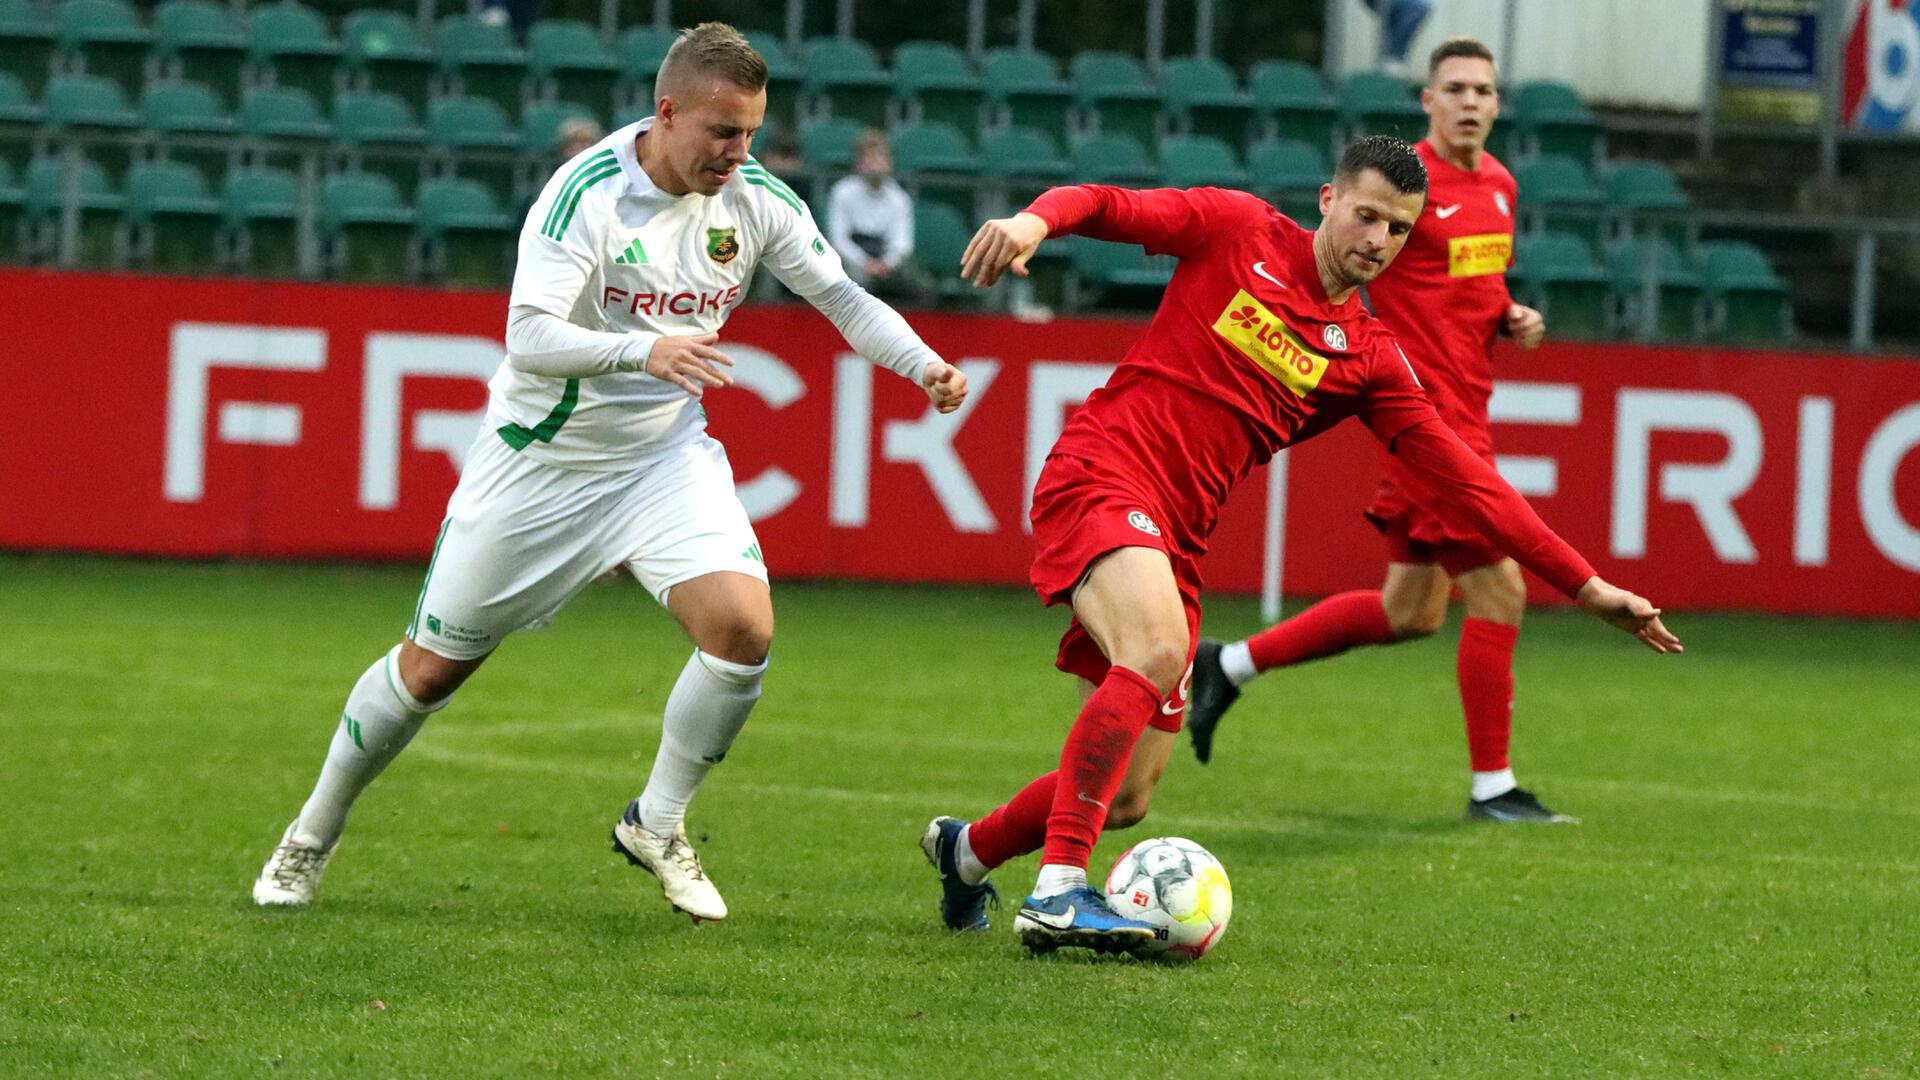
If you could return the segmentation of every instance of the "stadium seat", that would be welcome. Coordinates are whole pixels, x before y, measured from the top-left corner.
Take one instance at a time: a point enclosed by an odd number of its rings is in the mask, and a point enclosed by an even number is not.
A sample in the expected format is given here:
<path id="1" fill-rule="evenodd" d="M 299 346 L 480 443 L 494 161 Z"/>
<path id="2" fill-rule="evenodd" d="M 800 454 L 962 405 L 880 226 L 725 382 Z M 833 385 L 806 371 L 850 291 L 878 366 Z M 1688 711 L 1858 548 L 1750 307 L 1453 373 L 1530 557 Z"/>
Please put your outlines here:
<path id="1" fill-rule="evenodd" d="M 59 50 L 67 59 L 67 71 L 79 70 L 95 76 L 113 79 L 128 96 L 137 93 L 145 79 L 153 34 L 142 24 L 138 12 L 124 0 L 63 0 L 55 12 Z"/>
<path id="2" fill-rule="evenodd" d="M 748 30 L 743 32 L 748 41 L 762 56 L 768 65 L 767 116 L 790 127 L 798 126 L 800 120 L 798 106 L 803 80 L 803 68 L 778 36 L 760 31 Z M 643 115 L 652 114 L 652 103 L 650 83 Z"/>
<path id="3" fill-rule="evenodd" d="M 562 101 L 527 103 L 522 113 L 519 128 L 522 152 L 550 162 L 545 170 L 537 170 L 541 184 L 559 163 L 557 158 L 559 131 L 562 124 L 571 119 L 590 119 L 597 125 L 603 122 L 596 111 L 578 103 Z"/>
<path id="4" fill-rule="evenodd" d="M 39 133 L 38 128 L 44 121 L 44 108 L 30 97 L 26 84 L 19 76 L 10 71 L 0 70 L 0 160 L 6 160 L 17 169 L 25 164 L 31 153 L 31 148 Z"/>
<path id="5" fill-rule="evenodd" d="M 1555 153 L 1566 155 L 1591 166 L 1604 158 L 1604 141 L 1601 125 L 1571 86 L 1552 80 L 1537 80 L 1516 85 L 1506 95 L 1515 113 L 1510 119 L 1519 133 L 1526 152 L 1532 154 Z"/>
<path id="6" fill-rule="evenodd" d="M 259 87 L 247 91 L 243 96 L 239 113 L 240 128 L 244 134 L 261 138 L 299 140 L 327 140 L 333 137 L 333 128 L 323 115 L 315 99 L 302 89 L 286 87 Z"/>
<path id="7" fill-rule="evenodd" d="M 438 63 L 448 92 L 488 98 L 510 111 L 521 108 L 526 66 L 525 58 L 506 27 L 492 24 L 470 15 L 454 15 L 442 19 L 438 26 L 437 39 Z"/>
<path id="8" fill-rule="evenodd" d="M 1184 133 L 1211 136 L 1234 146 L 1244 145 L 1248 141 L 1254 114 L 1254 100 L 1251 94 L 1240 89 L 1232 69 L 1210 57 L 1184 56 L 1168 59 L 1161 70 L 1161 91 L 1176 128 Z"/>
<path id="9" fill-rule="evenodd" d="M 1592 182 L 1585 168 L 1578 162 L 1562 155 L 1544 155 L 1518 163 L 1513 170 L 1519 194 L 1519 221 L 1527 231 L 1555 230 L 1574 233 L 1592 245 L 1602 240 L 1605 196 Z"/>
<path id="10" fill-rule="evenodd" d="M 321 103 L 330 103 L 339 89 L 341 46 L 333 38 L 324 19 L 313 10 L 290 0 L 284 0 L 252 9 L 249 21 L 251 40 L 249 55 L 255 82 L 303 90 Z"/>
<path id="11" fill-rule="evenodd" d="M 1062 79 L 1054 59 L 1040 51 L 1009 48 L 989 49 L 983 59 L 981 80 L 989 111 L 997 115 L 996 126 L 1021 126 L 1034 128 L 1057 140 L 1066 140 L 1072 93 Z"/>
<path id="12" fill-rule="evenodd" d="M 0 71 L 8 72 L 19 78 L 29 94 L 38 94 L 49 74 L 56 47 L 56 33 L 52 18 L 33 0 L 0 0 Z"/>
<path id="13" fill-rule="evenodd" d="M 1176 261 L 1167 256 L 1149 257 L 1141 246 L 1107 242 L 1076 235 L 1070 239 L 1070 301 L 1075 307 L 1085 302 L 1150 306 L 1159 300 L 1171 278 Z"/>
<path id="14" fill-rule="evenodd" d="M 1750 243 L 1738 241 L 1703 242 L 1697 251 L 1706 307 L 1707 328 L 1713 336 L 1735 340 L 1780 343 L 1792 337 L 1792 299 L 1789 284 L 1776 273 L 1763 251 Z"/>
<path id="15" fill-rule="evenodd" d="M 962 255 L 973 234 L 967 219 L 956 209 L 940 203 L 922 203 L 914 208 L 914 259 L 927 269 L 937 292 L 950 300 L 969 296 L 972 291 L 968 283 L 957 275 Z"/>
<path id="16" fill-rule="evenodd" d="M 1073 169 L 1052 138 L 1036 129 L 1021 126 L 987 130 L 981 137 L 981 169 L 988 181 L 986 193 L 989 213 L 1001 214 L 1020 208 L 1049 187 L 1068 181 Z"/>
<path id="17" fill-rule="evenodd" d="M 1159 144 L 1159 158 L 1162 182 L 1173 187 L 1209 186 L 1243 189 L 1251 185 L 1250 173 L 1241 164 L 1231 147 L 1221 139 L 1204 135 L 1181 135 L 1164 138 Z"/>
<path id="18" fill-rule="evenodd" d="M 1641 225 L 1651 226 L 1679 245 L 1691 240 L 1691 222 L 1684 215 L 1693 209 L 1692 200 L 1685 194 L 1671 170 L 1658 162 L 1617 160 L 1609 163 L 1601 175 L 1610 208 L 1619 220 L 1619 233 L 1638 231 Z"/>
<path id="19" fill-rule="evenodd" d="M 1099 50 L 1090 50 L 1074 54 L 1069 63 L 1069 76 L 1081 130 L 1128 134 L 1146 144 L 1152 144 L 1160 135 L 1160 94 L 1140 61 L 1126 54 Z"/>
<path id="20" fill-rule="evenodd" d="M 571 19 L 542 19 L 530 29 L 527 39 L 527 57 L 532 94 L 540 99 L 579 101 L 597 109 L 610 110 L 616 105 L 614 90 L 621 73 L 615 55 L 597 31 L 586 23 Z"/>
<path id="21" fill-rule="evenodd" d="M 1075 176 L 1082 181 L 1133 186 L 1143 186 L 1156 182 L 1159 174 L 1143 145 L 1130 135 L 1119 133 L 1101 133 L 1082 140 L 1074 147 L 1073 164 Z"/>
<path id="22" fill-rule="evenodd" d="M 391 180 L 377 173 L 348 173 L 331 176 L 321 184 L 318 221 L 329 248 L 329 262 L 335 275 L 354 281 L 401 281 L 411 279 L 415 268 L 414 241 L 416 216 Z"/>
<path id="23" fill-rule="evenodd" d="M 623 115 L 631 115 L 637 118 L 652 114 L 654 103 L 653 93 L 655 77 L 667 53 L 677 37 L 677 31 L 669 28 L 642 26 L 630 28 L 621 34 L 618 45 L 620 110 Z M 773 113 L 772 90 L 769 86 L 768 113 Z"/>
<path id="24" fill-rule="evenodd" d="M 1302 214 L 1317 218 L 1318 192 L 1331 175 L 1325 153 L 1312 144 L 1290 138 L 1257 143 L 1248 150 L 1247 161 L 1252 190 L 1275 205 L 1290 217 L 1305 224 Z"/>
<path id="25" fill-rule="evenodd" d="M 258 167 L 230 170 L 223 180 L 221 194 L 222 216 L 236 269 L 253 275 L 290 276 L 298 271 L 299 182 L 290 174 L 276 169 Z"/>
<path id="26" fill-rule="evenodd" d="M 908 41 L 895 48 L 892 55 L 892 66 L 901 115 L 911 122 L 945 122 L 964 132 L 979 130 L 982 98 L 980 81 L 959 49 L 943 42 Z"/>
<path id="27" fill-rule="evenodd" d="M 76 258 L 79 265 L 108 266 L 115 260 L 119 217 L 124 201 L 114 189 L 105 169 L 94 161 L 76 157 L 78 169 L 74 176 L 78 225 Z M 29 250 L 48 260 L 59 257 L 62 210 L 69 181 L 69 160 L 65 155 L 36 158 L 26 170 L 23 197 L 23 210 Z"/>
<path id="28" fill-rule="evenodd" d="M 212 196 L 205 177 L 194 167 L 178 161 L 154 161 L 135 165 L 129 170 L 124 187 L 126 199 L 123 246 L 133 264 L 171 272 L 208 271 L 210 253 L 216 250 L 221 216 L 221 202 Z"/>
<path id="29" fill-rule="evenodd" d="M 1331 153 L 1337 141 L 1339 108 L 1317 70 L 1295 61 L 1269 60 L 1255 64 L 1248 74 L 1248 85 L 1255 109 L 1275 137 L 1303 142 L 1325 153 Z"/>
<path id="30" fill-rule="evenodd" d="M 149 134 L 159 136 L 160 155 L 167 160 L 188 162 L 204 173 L 216 173 L 223 169 L 231 154 L 231 137 L 239 128 L 219 94 L 206 85 L 182 79 L 149 83 L 143 92 L 139 104 L 140 124 Z"/>
<path id="31" fill-rule="evenodd" d="M 412 189 L 419 181 L 421 170 L 421 149 L 426 140 L 426 132 L 405 102 L 397 95 L 380 91 L 353 91 L 340 94 L 335 104 L 333 117 L 336 136 L 343 145 L 342 157 L 350 170 L 376 172 L 394 181 L 403 191 Z"/>
<path id="32" fill-rule="evenodd" d="M 167 78 L 204 84 L 218 92 L 228 107 L 238 102 L 249 39 L 246 25 L 235 14 L 231 6 L 207 0 L 165 0 L 155 8 L 153 16 L 153 38 L 158 71 Z"/>
<path id="33" fill-rule="evenodd" d="M 871 47 L 857 40 L 818 36 L 807 42 L 801 53 L 805 106 L 811 115 L 851 119 L 875 127 L 885 127 L 892 83 Z"/>
<path id="34" fill-rule="evenodd" d="M 1617 241 L 1608 249 L 1606 267 L 1622 317 L 1622 325 L 1644 330 L 1649 321 L 1644 302 L 1645 281 L 1650 261 L 1657 293 L 1658 315 L 1653 322 L 1653 336 L 1665 339 L 1689 340 L 1697 337 L 1700 327 L 1701 275 L 1687 267 L 1676 246 L 1662 235 L 1649 240 L 1631 236 Z"/>
<path id="35" fill-rule="evenodd" d="M 348 14 L 342 24 L 341 33 L 349 84 L 358 89 L 384 91 L 398 95 L 417 111 L 428 106 L 436 64 L 435 53 L 413 19 L 395 11 L 360 10 Z"/>
<path id="36" fill-rule="evenodd" d="M 1398 79 L 1378 72 L 1363 71 L 1351 74 L 1341 83 L 1339 97 L 1342 120 L 1350 134 L 1389 134 L 1411 142 L 1424 136 L 1427 124 L 1427 117 L 1404 83 Z"/>
<path id="37" fill-rule="evenodd" d="M 139 127 L 139 114 L 132 109 L 117 83 L 98 75 L 77 74 L 56 76 L 48 81 L 45 96 L 45 125 L 49 132 L 88 135 L 127 133 Z M 131 142 L 115 140 L 98 143 L 88 148 L 97 161 L 117 173 L 122 171 L 132 156 Z"/>
<path id="38" fill-rule="evenodd" d="M 942 121 L 900 125 L 888 134 L 897 173 L 919 199 L 939 201 L 965 215 L 971 215 L 976 209 L 976 178 L 982 163 L 959 130 Z"/>
<path id="39" fill-rule="evenodd" d="M 426 121 L 426 142 L 440 155 L 442 172 L 482 182 L 500 199 L 510 198 L 515 186 L 516 156 L 522 145 L 521 135 L 497 104 L 485 98 L 449 97 L 436 99 L 429 105 Z"/>
<path id="40" fill-rule="evenodd" d="M 829 174 L 847 171 L 852 167 L 854 142 L 866 128 L 860 123 L 844 118 L 833 118 L 806 124 L 799 132 L 799 142 L 803 158 L 811 172 Z"/>
<path id="41" fill-rule="evenodd" d="M 1551 232 L 1517 237 L 1514 263 L 1507 280 L 1516 299 L 1542 312 L 1556 338 L 1598 338 L 1611 332 L 1609 277 L 1594 261 L 1590 246 L 1577 236 Z"/>
<path id="42" fill-rule="evenodd" d="M 421 186 L 416 205 L 428 272 L 443 283 L 473 286 L 499 286 L 511 277 L 519 223 L 501 210 L 491 190 L 476 181 L 458 178 L 430 180 Z"/>
<path id="43" fill-rule="evenodd" d="M 22 215 L 25 194 L 18 184 L 12 162 L 0 156 L 0 262 L 11 263 L 21 261 L 23 253 L 21 241 Z"/>

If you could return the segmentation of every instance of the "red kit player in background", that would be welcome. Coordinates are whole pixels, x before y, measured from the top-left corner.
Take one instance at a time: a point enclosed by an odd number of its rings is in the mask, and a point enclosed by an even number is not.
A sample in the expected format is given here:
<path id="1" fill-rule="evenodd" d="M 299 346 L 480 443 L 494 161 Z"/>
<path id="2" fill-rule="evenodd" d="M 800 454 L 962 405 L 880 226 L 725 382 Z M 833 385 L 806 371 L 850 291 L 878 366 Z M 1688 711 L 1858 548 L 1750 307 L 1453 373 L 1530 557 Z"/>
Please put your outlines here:
<path id="1" fill-rule="evenodd" d="M 1514 693 L 1512 658 L 1525 606 L 1526 588 L 1519 565 L 1472 523 L 1452 514 L 1398 461 L 1390 458 L 1382 485 L 1366 513 L 1386 539 L 1390 562 L 1382 588 L 1337 594 L 1247 640 L 1227 645 L 1204 640 L 1196 652 L 1188 728 L 1201 763 L 1210 760 L 1216 726 L 1245 683 L 1260 673 L 1339 653 L 1356 646 L 1385 644 L 1430 636 L 1443 626 L 1450 594 L 1457 587 L 1466 605 L 1456 665 L 1472 773 L 1468 817 L 1496 821 L 1569 822 L 1516 783 L 1509 761 Z M 1415 147 L 1430 176 L 1426 209 L 1398 260 L 1366 289 L 1376 315 L 1397 336 L 1441 416 L 1476 454 L 1493 461 L 1488 409 L 1494 340 L 1503 332 L 1523 348 L 1536 348 L 1546 329 L 1541 313 L 1512 301 L 1504 278 L 1511 261 L 1516 187 L 1512 175 L 1483 147 L 1498 113 L 1495 64 L 1488 47 L 1471 38 L 1452 38 L 1434 50 L 1421 100 L 1430 118 L 1429 134 Z"/>
<path id="2" fill-rule="evenodd" d="M 1073 415 L 1049 455 L 1035 489 L 1031 516 L 1036 552 L 1030 579 L 1044 602 L 1070 604 L 1075 617 L 1061 644 L 1057 666 L 1082 679 L 1084 701 L 1066 739 L 1058 766 L 975 823 L 936 817 L 923 836 L 923 849 L 942 880 L 942 917 L 952 929 L 985 929 L 989 870 L 1015 856 L 1044 848 L 1038 882 L 1014 921 L 1022 943 L 1039 952 L 1066 945 L 1112 952 L 1136 950 L 1154 935 L 1150 925 L 1119 916 L 1087 881 L 1086 868 L 1099 831 L 1141 821 L 1181 724 L 1200 614 L 1200 561 L 1228 491 L 1278 450 L 1357 416 L 1441 503 L 1590 611 L 1664 653 L 1681 648 L 1648 601 L 1601 580 L 1437 414 L 1391 334 L 1367 312 L 1356 294 L 1398 255 L 1425 202 L 1427 171 L 1408 144 L 1383 136 L 1351 143 L 1320 197 L 1322 224 L 1310 233 L 1253 195 L 1216 189 L 1136 191 L 1100 186 L 1054 188 L 1017 216 L 985 223 L 964 254 L 962 273 L 986 287 L 1010 268 L 1020 274 L 1044 237 L 1071 233 L 1136 244 L 1181 260 L 1152 321 L 1107 382 Z"/>

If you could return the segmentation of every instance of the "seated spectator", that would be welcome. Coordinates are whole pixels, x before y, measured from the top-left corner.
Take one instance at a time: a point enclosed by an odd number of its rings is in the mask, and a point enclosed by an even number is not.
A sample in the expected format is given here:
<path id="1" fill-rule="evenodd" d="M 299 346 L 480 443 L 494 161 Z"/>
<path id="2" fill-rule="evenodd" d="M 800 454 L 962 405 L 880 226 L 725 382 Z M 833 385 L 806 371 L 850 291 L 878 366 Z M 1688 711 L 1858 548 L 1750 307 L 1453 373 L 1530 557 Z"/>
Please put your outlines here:
<path id="1" fill-rule="evenodd" d="M 911 261 L 914 242 L 914 214 L 911 197 L 892 176 L 891 149 L 883 132 L 867 131 L 855 141 L 855 173 L 836 182 L 830 190 L 828 204 L 828 238 L 841 256 L 850 277 L 878 296 L 924 302 L 932 295 L 925 271 Z"/>
<path id="2" fill-rule="evenodd" d="M 583 117 L 575 117 L 562 122 L 557 129 L 556 142 L 560 161 L 564 163 L 600 141 L 606 134 L 595 120 Z"/>
<path id="3" fill-rule="evenodd" d="M 766 170 L 778 177 L 787 178 L 805 173 L 805 166 L 798 139 L 791 131 L 777 129 L 763 146 L 754 146 L 754 156 Z"/>

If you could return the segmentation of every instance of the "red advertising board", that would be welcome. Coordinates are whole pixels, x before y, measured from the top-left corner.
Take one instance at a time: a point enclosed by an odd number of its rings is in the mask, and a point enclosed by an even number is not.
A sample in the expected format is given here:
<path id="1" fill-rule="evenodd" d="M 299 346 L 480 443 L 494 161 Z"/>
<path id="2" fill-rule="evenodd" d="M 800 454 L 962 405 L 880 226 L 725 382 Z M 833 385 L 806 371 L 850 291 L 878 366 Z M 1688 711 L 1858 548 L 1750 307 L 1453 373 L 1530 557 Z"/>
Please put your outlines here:
<path id="1" fill-rule="evenodd" d="M 0 270 L 0 353 L 14 436 L 0 464 L 0 546 L 195 556 L 424 559 L 485 401 L 484 381 L 503 356 L 504 297 L 485 293 Z M 1605 575 L 1669 607 L 1920 616 L 1920 363 L 1830 355 L 1553 343 L 1537 352 L 1504 354 L 1494 406 L 1502 470 Z M 722 344 L 739 360 L 737 388 L 708 395 L 711 429 L 727 446 L 770 566 L 778 576 L 1023 583 L 1030 547 L 1023 522 L 1033 473 L 1072 405 L 1101 380 L 1140 329 L 1130 320 L 1066 320 L 1031 325 L 989 315 L 913 314 L 928 344 L 969 372 L 974 392 L 962 413 L 935 418 L 916 387 L 853 356 L 827 321 L 804 307 L 748 304 L 729 321 Z M 1283 567 L 1288 592 L 1310 594 L 1378 583 L 1384 551 L 1359 514 L 1379 473 L 1380 452 L 1363 429 L 1352 424 L 1288 454 Z M 1267 488 L 1257 473 L 1228 508 L 1206 568 L 1211 590 L 1249 593 L 1260 585 Z"/>

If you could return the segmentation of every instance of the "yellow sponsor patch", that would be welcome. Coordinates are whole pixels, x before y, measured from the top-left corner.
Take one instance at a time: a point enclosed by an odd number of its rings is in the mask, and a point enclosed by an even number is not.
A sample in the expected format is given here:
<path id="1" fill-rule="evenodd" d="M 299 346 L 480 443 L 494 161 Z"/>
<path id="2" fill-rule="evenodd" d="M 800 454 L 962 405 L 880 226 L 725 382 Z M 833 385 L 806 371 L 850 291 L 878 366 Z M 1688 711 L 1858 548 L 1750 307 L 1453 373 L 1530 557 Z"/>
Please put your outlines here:
<path id="1" fill-rule="evenodd" d="M 1244 290 L 1240 290 L 1215 322 L 1212 329 L 1301 398 L 1317 387 L 1328 367 L 1329 359 L 1312 351 L 1298 334 L 1283 323 L 1279 317 Z"/>
<path id="2" fill-rule="evenodd" d="M 1449 275 L 1453 277 L 1473 277 L 1505 272 L 1511 259 L 1512 249 L 1512 235 L 1505 233 L 1455 237 L 1449 240 Z"/>

